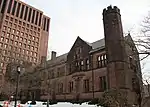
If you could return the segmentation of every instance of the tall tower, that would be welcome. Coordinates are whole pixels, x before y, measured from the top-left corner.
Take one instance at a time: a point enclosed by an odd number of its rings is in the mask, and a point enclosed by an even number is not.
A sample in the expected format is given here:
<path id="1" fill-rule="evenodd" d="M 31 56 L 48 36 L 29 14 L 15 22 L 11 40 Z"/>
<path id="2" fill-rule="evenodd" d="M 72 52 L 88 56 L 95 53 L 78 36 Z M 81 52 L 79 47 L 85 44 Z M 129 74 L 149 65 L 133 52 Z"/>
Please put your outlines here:
<path id="1" fill-rule="evenodd" d="M 122 25 L 120 11 L 116 6 L 112 7 L 113 6 L 110 6 L 106 8 L 108 9 L 104 9 L 103 12 L 103 18 L 104 30 L 105 38 L 106 52 L 108 61 L 108 65 L 107 67 L 108 71 L 109 87 L 109 88 L 113 88 L 126 89 L 126 73 L 125 73 L 127 69 L 126 62 L 126 54 L 125 50 L 124 41 Z"/>

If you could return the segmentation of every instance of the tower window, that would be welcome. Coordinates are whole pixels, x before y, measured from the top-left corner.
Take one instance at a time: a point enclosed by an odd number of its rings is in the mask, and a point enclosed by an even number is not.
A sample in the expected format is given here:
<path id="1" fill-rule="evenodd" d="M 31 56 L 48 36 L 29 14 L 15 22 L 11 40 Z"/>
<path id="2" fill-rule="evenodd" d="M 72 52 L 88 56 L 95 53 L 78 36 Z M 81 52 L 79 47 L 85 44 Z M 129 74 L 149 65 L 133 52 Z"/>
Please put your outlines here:
<path id="1" fill-rule="evenodd" d="M 25 14 L 24 19 L 25 20 L 26 20 L 28 11 L 28 7 L 26 6 Z"/>
<path id="2" fill-rule="evenodd" d="M 3 5 L 2 6 L 1 13 L 4 13 L 6 8 L 6 5 L 8 0 L 3 0 Z"/>
<path id="3" fill-rule="evenodd" d="M 47 19 L 47 33 L 49 31 L 49 27 L 50 19 Z"/>
<path id="4" fill-rule="evenodd" d="M 7 12 L 10 13 L 12 5 L 12 1 L 14 0 L 10 0 Z M 0 0 L 1 1 L 3 0 Z"/>
<path id="5" fill-rule="evenodd" d="M 34 23 L 35 14 L 35 10 L 33 10 L 32 19 L 32 23 Z"/>
<path id="6" fill-rule="evenodd" d="M 12 15 L 16 14 L 15 13 L 17 3 L 18 2 L 14 1 L 13 10 L 12 11 Z"/>
<path id="7" fill-rule="evenodd" d="M 44 18 L 44 29 L 45 31 L 46 23 L 46 18 Z"/>
<path id="8" fill-rule="evenodd" d="M 38 20 L 39 12 L 37 11 L 35 24 L 37 25 Z"/>
<path id="9" fill-rule="evenodd" d="M 18 5 L 16 16 L 18 17 L 19 16 L 20 8 L 21 4 L 19 2 Z"/>
<path id="10" fill-rule="evenodd" d="M 32 9 L 30 7 L 28 18 L 29 23 L 30 21 Z"/>
<path id="11" fill-rule="evenodd" d="M 41 25 L 41 23 L 42 13 L 40 13 L 39 24 L 40 27 Z"/>
<path id="12" fill-rule="evenodd" d="M 24 7 L 26 6 L 22 5 L 22 7 L 20 17 L 21 19 L 23 17 Z"/>

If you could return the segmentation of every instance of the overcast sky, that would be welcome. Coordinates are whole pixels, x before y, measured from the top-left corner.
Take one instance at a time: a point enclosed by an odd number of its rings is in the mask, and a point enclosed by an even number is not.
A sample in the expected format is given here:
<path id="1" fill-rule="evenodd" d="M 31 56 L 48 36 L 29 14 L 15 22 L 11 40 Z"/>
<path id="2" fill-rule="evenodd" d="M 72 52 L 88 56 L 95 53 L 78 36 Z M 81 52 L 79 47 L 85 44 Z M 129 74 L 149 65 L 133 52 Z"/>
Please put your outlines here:
<path id="1" fill-rule="evenodd" d="M 53 50 L 57 52 L 57 56 L 65 53 L 69 51 L 77 37 L 78 36 L 79 36 L 83 39 L 89 42 L 93 42 L 104 37 L 103 28 L 102 13 L 103 9 L 110 5 L 114 6 L 115 4 L 121 10 L 122 20 L 124 31 L 125 32 L 127 32 L 132 29 L 138 26 L 143 17 L 147 15 L 148 11 L 149 9 L 150 11 L 150 1 L 148 0 L 21 0 L 41 10 L 47 15 L 51 18 L 50 28 L 49 41 L 49 50 L 51 51 Z"/>

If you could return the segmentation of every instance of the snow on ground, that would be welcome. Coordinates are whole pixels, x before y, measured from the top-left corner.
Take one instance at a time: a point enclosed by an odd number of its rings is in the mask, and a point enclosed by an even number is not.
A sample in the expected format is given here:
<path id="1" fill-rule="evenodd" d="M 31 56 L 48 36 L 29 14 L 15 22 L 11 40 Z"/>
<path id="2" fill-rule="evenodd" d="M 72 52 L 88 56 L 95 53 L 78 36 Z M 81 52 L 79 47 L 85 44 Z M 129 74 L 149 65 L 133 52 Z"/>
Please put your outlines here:
<path id="1" fill-rule="evenodd" d="M 80 104 L 82 105 L 77 104 L 65 103 L 58 103 L 56 104 L 48 106 L 51 107 L 98 107 L 95 105 L 89 105 L 86 103 Z M 46 105 L 41 105 L 44 103 L 42 102 L 36 102 L 36 105 L 31 105 L 31 107 L 46 107 Z M 26 103 L 27 104 L 20 104 L 24 107 L 28 107 L 30 106 Z M 11 102 L 10 106 L 8 107 L 14 107 L 14 102 Z M 3 105 L 4 103 L 4 101 L 0 101 L 0 105 Z M 18 103 L 17 102 L 17 104 L 18 104 Z"/>

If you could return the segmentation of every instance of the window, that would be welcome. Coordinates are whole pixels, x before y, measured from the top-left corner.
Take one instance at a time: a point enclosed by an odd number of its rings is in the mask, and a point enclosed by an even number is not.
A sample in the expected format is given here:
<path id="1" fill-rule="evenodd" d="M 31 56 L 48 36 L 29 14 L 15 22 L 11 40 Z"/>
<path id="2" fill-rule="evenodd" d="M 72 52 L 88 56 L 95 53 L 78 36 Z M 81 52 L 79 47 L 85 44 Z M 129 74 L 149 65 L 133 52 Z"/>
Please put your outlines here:
<path id="1" fill-rule="evenodd" d="M 16 36 L 16 40 L 19 40 L 19 36 Z"/>
<path id="2" fill-rule="evenodd" d="M 3 47 L 3 43 L 0 43 L 0 47 Z"/>
<path id="3" fill-rule="evenodd" d="M 10 43 L 13 44 L 13 40 L 10 40 Z"/>
<path id="4" fill-rule="evenodd" d="M 7 38 L 10 38 L 10 33 L 7 33 Z"/>
<path id="5" fill-rule="evenodd" d="M 21 5 L 19 2 L 18 5 L 16 15 L 18 18 L 19 14 L 19 13 Z"/>
<path id="6" fill-rule="evenodd" d="M 63 93 L 63 83 L 59 83 L 58 86 L 58 93 Z"/>
<path id="7" fill-rule="evenodd" d="M 31 35 L 33 33 L 32 29 L 31 31 L 30 29 Z"/>
<path id="8" fill-rule="evenodd" d="M 5 32 L 2 32 L 2 36 L 5 36 Z"/>
<path id="9" fill-rule="evenodd" d="M 32 41 L 32 44 L 35 45 L 35 43 L 36 42 Z"/>
<path id="10" fill-rule="evenodd" d="M 28 36 L 27 32 L 25 35 L 26 39 Z"/>
<path id="11" fill-rule="evenodd" d="M 23 41 L 23 39 L 24 38 L 20 37 L 20 41 Z"/>
<path id="12" fill-rule="evenodd" d="M 28 45 L 28 49 L 30 49 L 30 45 Z"/>
<path id="13" fill-rule="evenodd" d="M 33 10 L 32 17 L 32 23 L 34 23 L 35 15 L 35 10 Z"/>
<path id="14" fill-rule="evenodd" d="M 33 35 L 32 39 L 35 40 L 35 37 Z"/>
<path id="15" fill-rule="evenodd" d="M 33 52 L 31 52 L 31 56 L 33 56 Z"/>
<path id="16" fill-rule="evenodd" d="M 28 18 L 29 23 L 30 21 L 32 9 L 30 7 Z"/>
<path id="17" fill-rule="evenodd" d="M 33 36 L 29 35 L 29 38 L 32 39 L 32 37 Z"/>
<path id="18" fill-rule="evenodd" d="M 15 45 L 18 45 L 18 43 L 19 42 L 15 41 Z"/>
<path id="19" fill-rule="evenodd" d="M 26 25 L 24 21 L 23 24 L 24 27 Z"/>
<path id="20" fill-rule="evenodd" d="M 24 42 L 27 42 L 27 39 L 24 39 Z"/>
<path id="21" fill-rule="evenodd" d="M 89 92 L 89 79 L 85 79 L 87 80 L 84 80 L 84 90 L 85 92 Z"/>
<path id="22" fill-rule="evenodd" d="M 17 28 L 17 26 L 18 25 L 14 24 L 14 28 Z"/>
<path id="23" fill-rule="evenodd" d="M 90 68 L 89 59 L 87 59 L 86 62 L 86 70 L 89 70 Z"/>
<path id="24" fill-rule="evenodd" d="M 27 49 L 27 54 L 29 54 L 29 51 Z"/>
<path id="25" fill-rule="evenodd" d="M 21 32 L 17 31 L 17 35 L 19 35 L 19 33 Z"/>
<path id="26" fill-rule="evenodd" d="M 4 63 L 1 63 L 1 67 L 5 66 L 4 65 Z"/>
<path id="27" fill-rule="evenodd" d="M 14 30 L 13 28 L 12 33 L 15 33 L 15 29 Z"/>
<path id="28" fill-rule="evenodd" d="M 23 34 L 25 33 L 21 32 L 21 36 L 25 35 Z"/>
<path id="29" fill-rule="evenodd" d="M 9 46 L 6 44 L 5 43 L 4 48 L 7 48 Z"/>
<path id="30" fill-rule="evenodd" d="M 104 77 L 100 77 L 99 80 L 99 90 L 102 91 L 106 90 L 107 86 L 106 85 L 106 76 L 102 76 Z"/>
<path id="31" fill-rule="evenodd" d="M 38 48 L 35 48 L 35 51 L 38 51 Z"/>
<path id="32" fill-rule="evenodd" d="M 84 70 L 84 64 L 83 59 L 80 63 L 80 70 Z"/>
<path id="33" fill-rule="evenodd" d="M 11 28 L 8 27 L 8 32 L 11 32 Z"/>
<path id="34" fill-rule="evenodd" d="M 19 25 L 23 24 L 22 23 L 22 21 L 19 21 Z M 20 27 L 21 27 L 21 26 L 20 25 Z"/>
<path id="35" fill-rule="evenodd" d="M 22 46 L 22 43 L 20 41 L 19 45 Z"/>
<path id="36" fill-rule="evenodd" d="M 28 40 L 29 45 L 31 42 L 31 40 Z"/>
<path id="37" fill-rule="evenodd" d="M 15 23 L 18 23 L 18 21 L 19 20 L 15 19 Z"/>
<path id="38" fill-rule="evenodd" d="M 73 90 L 73 81 L 69 82 L 69 92 L 72 92 Z"/>
<path id="39" fill-rule="evenodd" d="M 6 43 L 9 43 L 9 39 L 6 39 Z"/>
<path id="40" fill-rule="evenodd" d="M 26 48 L 26 44 L 24 44 L 24 48 Z"/>
<path id="41" fill-rule="evenodd" d="M 12 34 L 11 37 L 11 39 L 14 39 L 15 37 L 16 36 Z"/>
<path id="42" fill-rule="evenodd" d="M 24 55 L 25 51 L 25 50 L 23 49 L 22 51 Z"/>
<path id="43" fill-rule="evenodd" d="M 12 46 L 9 46 L 9 49 L 12 50 Z"/>
<path id="44" fill-rule="evenodd" d="M 18 1 L 14 1 L 12 12 L 12 15 L 16 14 L 15 13 L 17 2 Z"/>
<path id="45" fill-rule="evenodd" d="M 47 19 L 47 29 L 46 29 L 48 33 L 49 29 L 49 19 Z"/>
<path id="46" fill-rule="evenodd" d="M 41 26 L 41 23 L 42 13 L 40 13 L 39 21 L 38 25 Z"/>
<path id="47" fill-rule="evenodd" d="M 5 27 L 4 25 L 3 30 L 6 30 L 6 26 Z"/>
<path id="48" fill-rule="evenodd" d="M 38 43 L 36 41 L 36 46 L 38 46 Z"/>
<path id="49" fill-rule="evenodd" d="M 20 17 L 21 19 L 23 17 L 24 7 L 26 6 L 22 5 Z"/>
<path id="50" fill-rule="evenodd" d="M 1 41 L 4 41 L 4 37 L 1 37 Z"/>
<path id="51" fill-rule="evenodd" d="M 12 26 L 12 24 L 13 23 L 9 22 L 9 25 Z"/>
<path id="52" fill-rule="evenodd" d="M 106 56 L 106 54 L 103 54 L 97 57 L 98 68 L 99 67 L 105 67 L 107 63 Z"/>
<path id="53" fill-rule="evenodd" d="M 37 57 L 37 53 L 34 53 L 34 56 Z"/>
<path id="54" fill-rule="evenodd" d="M 10 0 L 7 12 L 10 13 L 12 5 L 12 1 L 14 0 Z"/>
<path id="55" fill-rule="evenodd" d="M 5 24 L 8 25 L 8 21 L 5 21 Z"/>
<path id="56" fill-rule="evenodd" d="M 32 45 L 31 50 L 34 50 L 34 47 Z"/>
<path id="57" fill-rule="evenodd" d="M 19 48 L 18 51 L 21 52 L 21 48 Z"/>
<path id="58" fill-rule="evenodd" d="M 18 29 L 21 30 L 21 26 L 18 26 Z"/>

